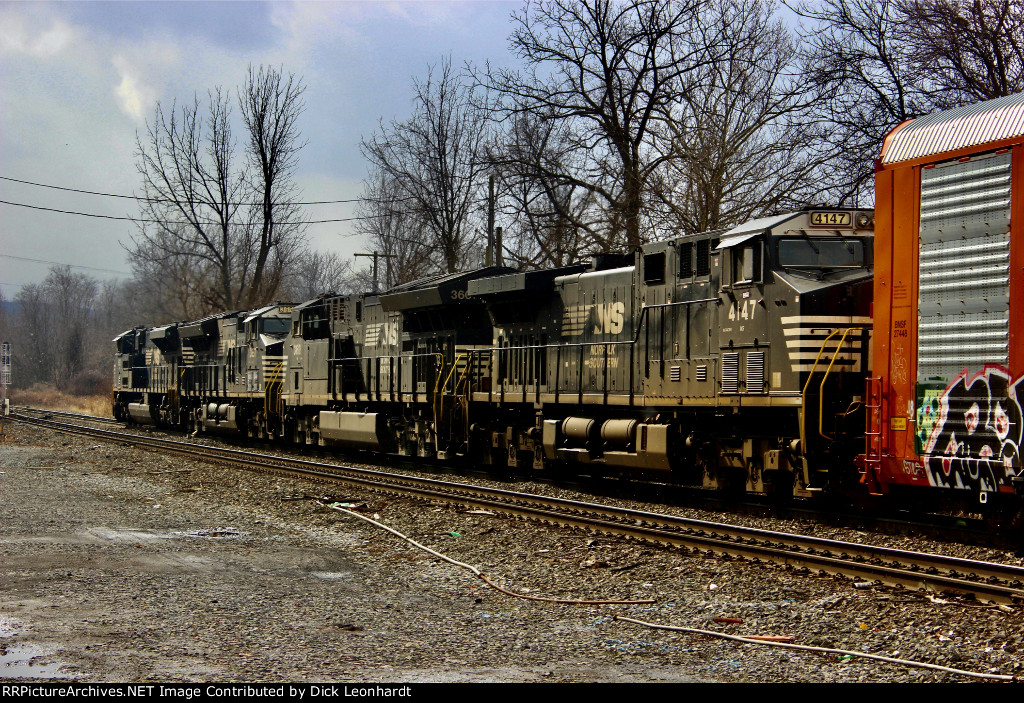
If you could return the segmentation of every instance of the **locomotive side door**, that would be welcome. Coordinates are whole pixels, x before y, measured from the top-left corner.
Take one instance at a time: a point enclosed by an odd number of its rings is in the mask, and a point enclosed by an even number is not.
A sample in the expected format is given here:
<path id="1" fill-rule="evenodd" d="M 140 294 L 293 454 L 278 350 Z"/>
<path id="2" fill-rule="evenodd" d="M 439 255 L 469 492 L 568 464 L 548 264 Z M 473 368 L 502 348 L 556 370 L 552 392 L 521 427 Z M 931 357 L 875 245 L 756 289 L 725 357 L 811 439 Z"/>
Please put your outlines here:
<path id="1" fill-rule="evenodd" d="M 764 241 L 759 232 L 750 235 L 724 239 L 718 248 L 723 257 L 720 296 L 723 303 L 720 307 L 721 389 L 722 394 L 761 394 L 765 392 L 765 374 L 768 339 L 768 324 L 764 293 Z"/>

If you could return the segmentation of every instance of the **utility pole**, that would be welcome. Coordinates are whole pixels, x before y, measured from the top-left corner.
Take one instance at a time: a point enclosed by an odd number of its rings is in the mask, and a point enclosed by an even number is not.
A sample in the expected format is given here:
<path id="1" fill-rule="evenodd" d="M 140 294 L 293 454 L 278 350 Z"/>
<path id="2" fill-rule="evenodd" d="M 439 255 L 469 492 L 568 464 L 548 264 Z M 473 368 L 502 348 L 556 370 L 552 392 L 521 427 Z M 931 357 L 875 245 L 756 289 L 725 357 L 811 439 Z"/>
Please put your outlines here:
<path id="1" fill-rule="evenodd" d="M 397 255 L 393 254 L 387 254 L 374 251 L 372 254 L 368 253 L 355 253 L 353 257 L 372 257 L 373 261 L 373 276 L 372 293 L 379 293 L 378 284 L 378 258 L 397 258 Z"/>
<path id="2" fill-rule="evenodd" d="M 5 416 L 9 414 L 8 388 L 11 383 L 11 344 L 8 342 L 3 342 L 0 346 L 0 414 Z"/>
<path id="3" fill-rule="evenodd" d="M 488 215 L 487 244 L 485 255 L 485 266 L 489 267 L 493 264 L 495 257 L 495 232 L 494 228 L 495 222 L 495 179 L 493 173 L 489 178 Z"/>

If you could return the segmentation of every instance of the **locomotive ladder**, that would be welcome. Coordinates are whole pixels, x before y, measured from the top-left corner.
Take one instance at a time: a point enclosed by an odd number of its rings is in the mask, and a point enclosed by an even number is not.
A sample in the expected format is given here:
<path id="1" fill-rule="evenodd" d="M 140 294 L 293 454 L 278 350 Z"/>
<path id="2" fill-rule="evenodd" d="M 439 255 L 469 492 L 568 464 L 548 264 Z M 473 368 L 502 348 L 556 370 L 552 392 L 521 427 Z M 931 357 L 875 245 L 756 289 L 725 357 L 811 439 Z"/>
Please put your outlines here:
<path id="1" fill-rule="evenodd" d="M 264 409 L 269 421 L 269 417 L 276 414 L 280 417 L 283 413 L 283 398 L 282 394 L 283 386 L 283 380 L 282 375 L 284 362 L 279 362 L 272 370 L 267 379 L 264 394 Z"/>
<path id="2" fill-rule="evenodd" d="M 824 432 L 825 387 L 836 361 L 843 352 L 843 348 L 850 333 L 864 330 L 859 327 L 851 327 L 844 330 L 839 328 L 832 330 L 823 341 L 804 385 L 801 395 L 801 405 L 799 426 L 801 451 L 807 452 L 808 442 L 807 431 L 808 393 L 811 387 L 812 380 L 831 340 L 842 331 L 842 335 L 832 351 L 831 358 L 820 382 L 818 396 L 818 435 L 829 442 L 835 439 Z M 810 476 L 808 462 L 805 454 L 803 465 L 805 480 L 810 484 Z M 819 469 L 819 473 L 827 473 L 827 469 Z"/>
<path id="3" fill-rule="evenodd" d="M 461 405 L 461 412 L 465 433 L 463 439 L 468 439 L 469 418 L 468 413 L 468 405 L 470 393 L 470 385 L 468 377 L 472 364 L 473 355 L 472 351 L 458 353 L 453 361 L 448 374 L 441 383 L 444 369 L 444 360 L 441 356 L 441 367 L 438 374 L 438 383 L 435 387 L 434 421 L 435 431 L 439 436 L 443 427 L 448 431 L 449 441 L 454 441 L 455 414 Z M 444 402 L 446 390 L 453 378 L 455 379 L 451 389 L 452 401 L 451 418 L 449 421 L 444 415 Z M 465 393 L 460 397 L 459 389 L 464 383 Z M 459 362 L 463 362 L 461 370 Z"/>
<path id="4" fill-rule="evenodd" d="M 873 495 L 880 495 L 877 491 L 878 478 L 881 468 L 881 455 L 882 433 L 881 417 L 882 401 L 882 379 L 878 377 L 866 378 L 865 387 L 865 401 L 866 417 L 865 440 L 865 452 L 861 480 L 868 485 L 869 492 Z"/>

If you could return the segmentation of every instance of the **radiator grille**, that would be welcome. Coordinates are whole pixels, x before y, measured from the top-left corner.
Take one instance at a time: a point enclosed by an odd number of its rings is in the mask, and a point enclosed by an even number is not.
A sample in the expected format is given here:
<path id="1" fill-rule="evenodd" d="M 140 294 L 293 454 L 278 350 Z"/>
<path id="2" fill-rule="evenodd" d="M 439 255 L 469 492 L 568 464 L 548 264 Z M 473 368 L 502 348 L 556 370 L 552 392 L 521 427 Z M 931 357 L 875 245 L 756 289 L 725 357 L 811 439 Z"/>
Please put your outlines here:
<path id="1" fill-rule="evenodd" d="M 681 379 L 681 366 L 671 366 L 670 369 L 669 380 L 673 382 L 679 382 Z"/>
<path id="2" fill-rule="evenodd" d="M 747 393 L 756 394 L 760 394 L 764 392 L 764 352 L 748 352 L 746 359 L 746 389 Z"/>
<path id="3" fill-rule="evenodd" d="M 734 394 L 738 392 L 739 354 L 734 352 L 722 354 L 722 393 L 729 394 Z"/>

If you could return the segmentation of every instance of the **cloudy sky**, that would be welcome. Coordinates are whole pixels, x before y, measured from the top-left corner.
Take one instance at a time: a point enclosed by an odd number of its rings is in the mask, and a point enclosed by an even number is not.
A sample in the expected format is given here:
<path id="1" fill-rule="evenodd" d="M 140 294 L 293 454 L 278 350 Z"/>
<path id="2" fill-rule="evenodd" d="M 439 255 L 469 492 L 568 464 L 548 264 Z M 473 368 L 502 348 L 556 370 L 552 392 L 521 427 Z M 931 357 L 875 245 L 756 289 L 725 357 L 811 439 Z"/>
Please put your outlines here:
<path id="1" fill-rule="evenodd" d="M 521 5 L 516 1 L 414 2 L 80 2 L 52 3 L 0 2 L 0 201 L 0 265 L 0 289 L 9 300 L 23 283 L 38 282 L 46 275 L 48 265 L 31 260 L 72 264 L 100 279 L 130 272 L 123 246 L 134 232 L 131 222 L 78 216 L 21 207 L 10 203 L 118 217 L 139 214 L 132 200 L 81 194 L 28 185 L 19 181 L 130 196 L 140 188 L 135 163 L 135 140 L 159 100 L 167 106 L 218 85 L 233 89 L 244 81 L 249 64 L 279 66 L 304 78 L 306 110 L 299 122 L 307 145 L 300 155 L 298 181 L 305 201 L 357 198 L 367 170 L 357 144 L 383 120 L 402 119 L 410 113 L 412 78 L 425 76 L 427 66 L 450 54 L 454 63 L 512 60 L 506 49 L 510 12 Z M 315 248 L 349 254 L 361 248 L 345 223 L 311 225 L 308 233 Z M 308 207 L 309 220 L 351 217 L 352 204 Z"/>

